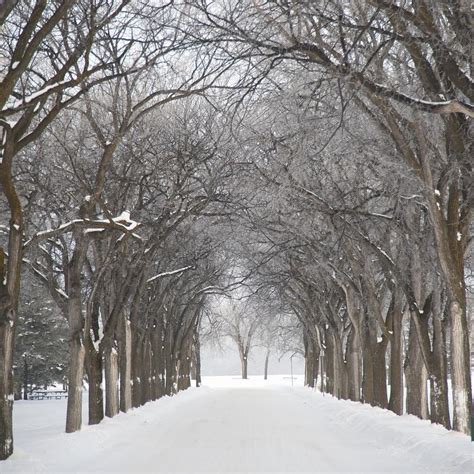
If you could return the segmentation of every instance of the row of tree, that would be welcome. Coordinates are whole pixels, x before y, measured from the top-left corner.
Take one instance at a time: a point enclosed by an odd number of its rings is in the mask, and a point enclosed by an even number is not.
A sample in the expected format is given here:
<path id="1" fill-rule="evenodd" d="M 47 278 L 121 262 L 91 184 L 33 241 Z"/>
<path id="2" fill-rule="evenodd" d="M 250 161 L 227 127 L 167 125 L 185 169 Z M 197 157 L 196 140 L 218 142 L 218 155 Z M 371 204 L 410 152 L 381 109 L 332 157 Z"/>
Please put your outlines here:
<path id="1" fill-rule="evenodd" d="M 204 93 L 226 69 L 204 54 L 195 55 L 202 46 L 188 39 L 182 14 L 171 3 L 101 0 L 54 2 L 2 2 L 1 8 L 0 173 L 2 218 L 0 256 L 0 459 L 6 459 L 13 451 L 12 405 L 14 396 L 13 359 L 19 308 L 22 321 L 34 315 L 37 324 L 49 324 L 43 313 L 19 307 L 20 283 L 43 286 L 43 302 L 53 300 L 67 323 L 68 364 L 67 433 L 81 428 L 83 380 L 86 374 L 89 398 L 89 423 L 99 423 L 105 414 L 111 416 L 188 386 L 198 326 L 206 296 L 219 291 L 223 276 L 222 256 L 216 253 L 216 239 L 210 239 L 209 223 L 226 214 L 231 149 L 227 147 L 220 116 L 209 114 L 210 107 L 203 98 L 177 105 L 181 99 Z M 28 323 L 19 335 L 18 346 L 23 363 L 17 361 L 17 377 L 32 385 Z M 55 355 L 65 350 L 60 341 L 52 341 Z M 29 346 L 21 351 L 22 342 Z"/>
<path id="2" fill-rule="evenodd" d="M 219 9 L 202 0 L 196 8 L 200 24 L 209 28 L 213 41 L 248 70 L 240 85 L 249 91 L 243 101 L 249 107 L 242 136 L 248 151 L 249 179 L 260 198 L 245 227 L 256 236 L 250 264 L 261 272 L 262 284 L 277 289 L 305 327 L 308 383 L 312 384 L 318 370 L 327 374 L 326 386 L 333 394 L 392 408 L 397 414 L 403 410 L 403 362 L 407 381 L 408 411 L 427 418 L 429 409 L 431 420 L 450 426 L 447 397 L 448 377 L 453 385 L 453 429 L 470 432 L 471 394 L 470 359 L 465 270 L 471 268 L 469 257 L 473 202 L 472 143 L 473 92 L 471 51 L 468 47 L 473 15 L 466 2 L 403 1 L 239 2 Z M 386 362 L 391 390 L 388 400 Z M 425 380 L 431 386 L 429 403 Z M 403 351 L 402 336 L 407 340 Z"/>

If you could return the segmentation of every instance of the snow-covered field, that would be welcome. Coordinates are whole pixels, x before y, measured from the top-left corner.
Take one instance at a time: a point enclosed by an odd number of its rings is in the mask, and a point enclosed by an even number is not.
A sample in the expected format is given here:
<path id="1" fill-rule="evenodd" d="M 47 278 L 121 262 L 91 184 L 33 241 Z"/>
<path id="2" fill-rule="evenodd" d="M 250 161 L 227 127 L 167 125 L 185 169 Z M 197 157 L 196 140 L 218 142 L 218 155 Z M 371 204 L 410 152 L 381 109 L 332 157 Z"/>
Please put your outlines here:
<path id="1" fill-rule="evenodd" d="M 67 435 L 63 433 L 65 400 L 15 402 L 15 454 L 8 460 L 0 463 L 0 473 L 69 472 L 293 472 L 473 472 L 474 445 L 467 436 L 451 432 L 411 416 L 398 417 L 390 412 L 351 402 L 340 401 L 302 387 L 302 376 L 297 376 L 292 385 L 289 376 L 272 376 L 266 383 L 258 376 L 244 382 L 236 377 L 206 377 L 202 388 L 189 390 L 171 398 L 165 398 L 91 427 L 85 426 L 81 432 Z"/>

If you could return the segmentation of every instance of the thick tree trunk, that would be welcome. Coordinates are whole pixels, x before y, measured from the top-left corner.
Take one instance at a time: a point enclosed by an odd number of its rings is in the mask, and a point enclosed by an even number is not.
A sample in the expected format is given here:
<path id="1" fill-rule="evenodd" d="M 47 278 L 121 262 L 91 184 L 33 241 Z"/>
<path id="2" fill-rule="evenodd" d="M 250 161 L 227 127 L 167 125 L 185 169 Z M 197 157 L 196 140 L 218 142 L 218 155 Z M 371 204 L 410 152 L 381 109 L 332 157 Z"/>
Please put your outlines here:
<path id="1" fill-rule="evenodd" d="M 196 379 L 196 387 L 200 387 L 202 383 L 201 370 L 201 356 L 200 341 L 199 332 L 196 332 L 194 342 L 195 359 Z"/>
<path id="2" fill-rule="evenodd" d="M 374 405 L 374 362 L 376 338 L 369 329 L 369 323 L 367 320 L 367 315 L 365 315 L 363 327 L 363 352 L 362 350 L 363 366 L 362 391 L 362 398 L 364 402 Z"/>
<path id="3" fill-rule="evenodd" d="M 132 330 L 132 378 L 133 382 L 132 389 L 132 406 L 136 408 L 141 406 L 142 400 L 142 389 L 143 347 L 141 339 L 136 332 Z"/>
<path id="4" fill-rule="evenodd" d="M 340 399 L 340 398 L 347 399 L 348 397 L 348 388 L 346 368 L 345 366 L 341 341 L 339 337 L 336 333 L 332 334 L 333 343 L 332 347 L 334 352 L 333 355 L 333 362 L 334 366 L 333 373 L 334 380 L 333 391 L 333 395 Z"/>
<path id="5" fill-rule="evenodd" d="M 392 323 L 392 336 L 390 342 L 390 382 L 391 386 L 390 391 L 390 397 L 388 407 L 390 410 L 399 415 L 403 415 L 403 399 L 404 395 L 403 382 L 402 339 L 402 329 L 403 313 L 399 307 L 395 305 Z"/>
<path id="6" fill-rule="evenodd" d="M 161 342 L 161 335 L 158 327 L 154 327 L 152 331 L 151 340 L 151 400 L 154 401 L 159 398 L 160 394 L 159 379 L 159 368 L 160 364 L 159 360 L 161 351 L 160 352 Z"/>
<path id="7" fill-rule="evenodd" d="M 106 406 L 105 413 L 107 417 L 113 417 L 119 413 L 119 378 L 118 355 L 116 350 L 113 346 L 111 349 L 107 348 L 104 352 L 105 379 L 106 399 Z"/>
<path id="8" fill-rule="evenodd" d="M 13 154 L 13 144 L 10 140 L 3 144 L 3 161 L 0 161 L 0 187 L 6 197 L 10 210 L 10 224 L 8 246 L 8 261 L 5 263 L 6 257 L 4 249 L 0 246 L 0 461 L 8 458 L 13 452 L 13 419 L 12 421 L 14 396 L 13 369 L 13 361 L 15 334 L 20 286 L 23 225 L 23 217 L 21 204 L 12 181 L 11 166 Z"/>
<path id="9" fill-rule="evenodd" d="M 374 365 L 373 364 L 374 372 L 374 405 L 378 406 L 382 408 L 387 408 L 388 404 L 387 389 L 386 358 L 386 351 L 388 343 L 384 335 L 380 342 L 376 342 L 375 346 Z"/>
<path id="10" fill-rule="evenodd" d="M 356 401 L 360 401 L 361 397 L 360 389 L 361 387 L 361 354 L 360 339 L 353 325 L 349 335 L 346 359 L 347 361 L 348 385 L 348 395 L 350 400 Z"/>
<path id="11" fill-rule="evenodd" d="M 361 345 L 360 322 L 360 310 L 357 302 L 355 290 L 348 284 L 344 289 L 348 314 L 350 320 L 352 325 L 350 334 L 349 336 L 347 354 L 346 358 L 347 362 L 348 384 L 348 394 L 350 399 L 354 401 L 361 401 L 361 389 L 362 361 L 361 357 L 362 351 Z"/>
<path id="12" fill-rule="evenodd" d="M 334 343 L 333 339 L 330 334 L 326 331 L 326 339 L 325 337 L 326 345 L 326 358 L 325 362 L 326 368 L 325 366 L 326 372 L 326 391 L 329 393 L 334 395 L 335 386 L 334 381 L 335 374 L 334 371 L 334 346 L 333 348 Z"/>
<path id="13" fill-rule="evenodd" d="M 70 433 L 80 430 L 82 422 L 82 389 L 84 373 L 85 351 L 82 338 L 83 324 L 81 305 L 81 299 L 79 281 L 81 275 L 74 275 L 74 281 L 70 281 L 69 287 L 68 304 L 69 334 L 70 339 L 69 346 L 70 351 L 69 374 L 68 378 L 69 382 L 69 387 L 67 405 L 66 428 L 66 433 Z"/>
<path id="14" fill-rule="evenodd" d="M 311 377 L 312 377 L 314 360 L 311 356 L 311 343 L 309 339 L 309 336 L 305 330 L 303 336 L 304 354 L 305 366 L 304 385 L 306 386 L 313 387 Z"/>
<path id="15" fill-rule="evenodd" d="M 104 409 L 102 383 L 103 379 L 102 368 L 102 354 L 94 348 L 92 341 L 86 334 L 85 349 L 85 359 L 89 388 L 88 396 L 89 400 L 88 413 L 89 419 L 88 424 L 92 425 L 100 423 L 104 417 Z"/>
<path id="16" fill-rule="evenodd" d="M 69 345 L 70 350 L 69 375 L 69 386 L 67 403 L 66 432 L 71 433 L 80 430 L 82 423 L 82 389 L 84 370 L 85 351 L 82 342 L 81 335 L 76 333 L 75 335 L 71 335 L 72 338 Z"/>
<path id="17" fill-rule="evenodd" d="M 321 350 L 319 357 L 320 368 L 319 369 L 319 389 L 321 393 L 325 393 L 326 391 L 326 385 L 325 381 L 327 380 L 326 373 L 326 354 L 325 350 Z"/>
<path id="18" fill-rule="evenodd" d="M 169 396 L 175 392 L 173 384 L 174 383 L 175 361 L 173 360 L 172 347 L 172 335 L 171 328 L 168 327 L 165 333 L 165 338 L 164 349 L 163 356 L 164 354 L 165 374 L 165 394 Z"/>
<path id="19" fill-rule="evenodd" d="M 132 362 L 131 345 L 131 333 L 130 322 L 124 314 L 121 318 L 120 330 L 119 351 L 120 386 L 120 411 L 127 412 L 132 406 L 132 381 L 131 366 Z"/>
<path id="20" fill-rule="evenodd" d="M 320 361 L 319 357 L 320 355 L 320 350 L 318 342 L 313 338 L 311 334 L 307 333 L 304 337 L 305 341 L 305 379 L 304 384 L 309 387 L 314 388 L 317 383 Z"/>
<path id="21" fill-rule="evenodd" d="M 423 362 L 414 323 L 412 318 L 410 322 L 408 349 L 405 362 L 405 376 L 407 389 L 406 406 L 406 410 L 408 414 L 412 414 L 423 419 L 428 419 L 427 387 L 427 372 Z"/>
<path id="22" fill-rule="evenodd" d="M 67 277 L 66 286 L 68 295 L 67 304 L 67 313 L 69 329 L 69 345 L 70 351 L 69 374 L 68 378 L 69 382 L 69 388 L 67 404 L 66 427 L 66 432 L 70 433 L 80 430 L 82 422 L 82 389 L 84 374 L 85 352 L 83 340 L 84 319 L 82 313 L 81 286 L 81 277 L 84 258 L 87 251 L 88 243 L 81 231 L 76 231 L 74 234 L 75 248 L 71 259 L 67 268 Z"/>
<path id="23" fill-rule="evenodd" d="M 191 360 L 190 356 L 191 348 L 189 347 L 184 347 L 180 353 L 179 365 L 178 378 L 178 390 L 185 390 L 190 387 L 190 380 Z"/>
<path id="24" fill-rule="evenodd" d="M 433 315 L 433 356 L 432 358 L 433 364 L 432 374 L 430 374 L 430 418 L 432 422 L 441 424 L 448 429 L 452 428 L 449 414 L 447 372 L 447 364 L 446 343 L 445 330 L 442 318 L 442 312 L 439 295 L 435 299 Z"/>
<path id="25" fill-rule="evenodd" d="M 151 354 L 151 348 L 149 338 L 148 336 L 145 336 L 142 342 L 142 362 L 141 360 L 142 367 L 142 374 L 141 378 L 142 382 L 141 403 L 143 405 L 151 400 L 151 383 L 152 379 Z"/>
<path id="26" fill-rule="evenodd" d="M 451 323 L 451 369 L 453 400 L 453 429 L 470 435 L 471 427 L 471 403 L 472 398 L 470 372 L 468 331 L 465 305 L 456 300 L 449 303 L 449 311 Z"/>
<path id="27" fill-rule="evenodd" d="M 240 360 L 241 358 L 241 373 L 242 379 L 247 379 L 248 377 L 248 362 L 247 355 L 244 351 L 241 355 Z"/>
<path id="28" fill-rule="evenodd" d="M 8 458 L 13 452 L 13 436 L 12 411 L 14 398 L 13 391 L 12 357 L 13 353 L 13 329 L 8 323 L 3 325 L 0 321 L 0 461 Z"/>

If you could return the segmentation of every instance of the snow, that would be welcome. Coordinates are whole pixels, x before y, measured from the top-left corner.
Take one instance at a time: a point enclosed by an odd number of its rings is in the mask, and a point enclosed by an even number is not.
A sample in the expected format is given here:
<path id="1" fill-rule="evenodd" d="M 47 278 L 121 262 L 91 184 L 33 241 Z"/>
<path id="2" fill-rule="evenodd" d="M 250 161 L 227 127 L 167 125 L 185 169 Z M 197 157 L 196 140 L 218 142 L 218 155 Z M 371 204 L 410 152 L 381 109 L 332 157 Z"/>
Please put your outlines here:
<path id="1" fill-rule="evenodd" d="M 67 299 L 68 299 L 68 295 L 65 292 L 65 291 L 60 288 L 56 288 L 57 293 L 58 293 L 63 297 Z"/>
<path id="2" fill-rule="evenodd" d="M 302 387 L 302 376 L 298 374 L 292 388 L 290 376 L 272 376 L 265 382 L 261 376 L 243 380 L 233 377 L 205 377 L 201 389 L 192 388 L 173 397 L 166 397 L 94 426 L 85 426 L 81 432 L 67 435 L 63 433 L 66 400 L 34 401 L 19 401 L 14 403 L 15 451 L 12 457 L 0 464 L 1 474 L 25 472 L 136 472 L 342 472 L 472 472 L 473 448 L 469 438 L 410 416 L 399 417 L 388 411 L 357 403 L 339 400 Z M 88 410 L 85 402 L 83 409 L 84 418 Z"/>
<path id="3" fill-rule="evenodd" d="M 164 272 L 156 275 L 147 280 L 147 283 L 153 282 L 157 279 L 167 276 L 171 276 L 176 274 L 181 273 L 193 268 L 193 266 L 185 266 L 187 267 L 180 268 L 176 270 Z"/>
<path id="4" fill-rule="evenodd" d="M 113 219 L 113 220 L 117 222 L 124 221 L 129 221 L 130 219 L 130 212 L 128 211 L 123 211 L 120 215 Z"/>
<path id="5" fill-rule="evenodd" d="M 68 80 L 63 80 L 46 86 L 32 94 L 22 99 L 18 99 L 14 102 L 6 107 L 4 110 L 11 110 L 22 106 L 27 105 L 33 101 L 47 94 L 52 90 L 56 88 L 59 88 L 69 82 Z"/>

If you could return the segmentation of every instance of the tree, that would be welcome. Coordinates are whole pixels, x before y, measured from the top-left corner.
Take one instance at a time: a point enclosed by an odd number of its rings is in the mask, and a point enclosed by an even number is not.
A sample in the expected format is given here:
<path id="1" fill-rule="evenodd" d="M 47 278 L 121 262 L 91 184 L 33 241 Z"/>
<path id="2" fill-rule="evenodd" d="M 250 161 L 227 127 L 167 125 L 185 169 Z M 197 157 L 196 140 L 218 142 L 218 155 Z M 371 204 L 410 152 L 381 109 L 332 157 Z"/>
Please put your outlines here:
<path id="1" fill-rule="evenodd" d="M 242 379 L 248 379 L 248 359 L 251 349 L 255 346 L 257 333 L 262 322 L 261 314 L 256 306 L 252 304 L 250 301 L 233 301 L 227 305 L 222 303 L 219 312 L 221 318 L 221 335 L 229 338 L 236 344 L 240 358 Z"/>

